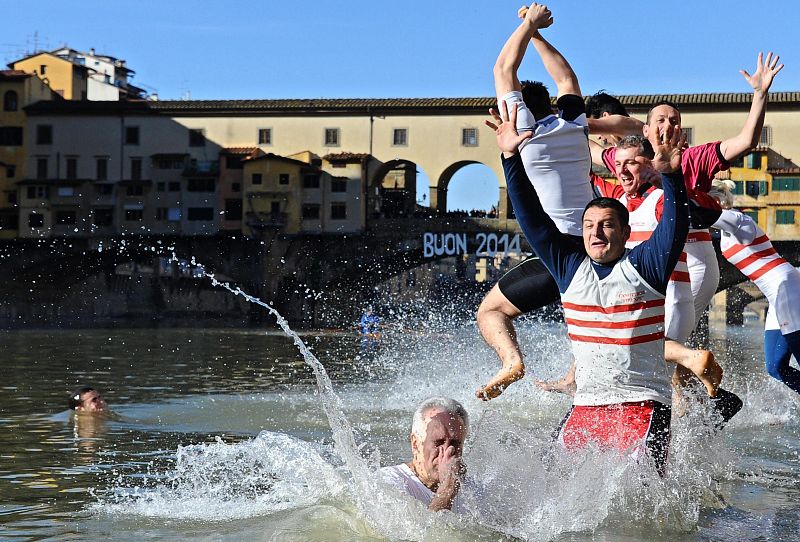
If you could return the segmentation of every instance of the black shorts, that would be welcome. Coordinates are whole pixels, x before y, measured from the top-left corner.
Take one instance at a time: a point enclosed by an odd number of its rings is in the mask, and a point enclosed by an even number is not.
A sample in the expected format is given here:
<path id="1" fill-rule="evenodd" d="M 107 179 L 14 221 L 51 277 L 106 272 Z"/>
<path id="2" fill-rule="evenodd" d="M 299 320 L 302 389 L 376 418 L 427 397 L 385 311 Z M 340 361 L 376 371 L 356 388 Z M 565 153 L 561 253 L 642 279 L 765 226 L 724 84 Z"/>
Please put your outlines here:
<path id="1" fill-rule="evenodd" d="M 557 284 L 542 262 L 534 256 L 523 261 L 503 275 L 498 282 L 498 286 L 501 292 L 523 314 L 559 301 L 560 293 Z M 582 239 L 574 236 L 567 236 L 573 241 L 582 243 Z"/>

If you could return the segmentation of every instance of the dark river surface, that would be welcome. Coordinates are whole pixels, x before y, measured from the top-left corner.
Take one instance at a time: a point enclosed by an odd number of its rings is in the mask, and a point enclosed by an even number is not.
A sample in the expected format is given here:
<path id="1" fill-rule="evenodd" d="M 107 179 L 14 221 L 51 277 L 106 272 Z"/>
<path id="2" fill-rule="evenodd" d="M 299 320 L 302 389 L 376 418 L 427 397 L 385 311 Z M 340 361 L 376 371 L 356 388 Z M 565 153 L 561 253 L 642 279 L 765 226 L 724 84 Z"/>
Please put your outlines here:
<path id="1" fill-rule="evenodd" d="M 743 327 L 712 330 L 711 346 L 726 371 L 725 386 L 743 397 L 745 408 L 721 433 L 707 428 L 703 404 L 674 422 L 668 477 L 662 481 L 641 467 L 596 452 L 547 465 L 550 434 L 568 408 L 570 398 L 538 391 L 531 379 L 556 377 L 570 365 L 569 348 L 560 324 L 529 322 L 520 327 L 530 376 L 490 403 L 477 402 L 473 392 L 499 365 L 472 325 L 449 327 L 439 322 L 438 327 L 389 331 L 380 344 L 363 344 L 350 333 L 305 332 L 301 336 L 326 368 L 361 451 L 338 449 L 312 373 L 291 341 L 277 330 L 200 329 L 17 331 L 0 333 L 3 357 L 0 406 L 0 540 L 602 540 L 800 540 L 800 450 L 797 396 L 764 372 L 761 323 L 749 322 Z M 409 459 L 408 431 L 414 406 L 429 395 L 449 395 L 465 403 L 473 425 L 465 453 L 470 475 L 480 480 L 487 494 L 468 517 L 429 513 L 355 477 L 346 458 L 364 457 L 371 470 L 356 476 L 370 478 L 377 467 Z M 113 410 L 113 416 L 72 415 L 65 409 L 70 390 L 87 383 L 101 390 Z"/>

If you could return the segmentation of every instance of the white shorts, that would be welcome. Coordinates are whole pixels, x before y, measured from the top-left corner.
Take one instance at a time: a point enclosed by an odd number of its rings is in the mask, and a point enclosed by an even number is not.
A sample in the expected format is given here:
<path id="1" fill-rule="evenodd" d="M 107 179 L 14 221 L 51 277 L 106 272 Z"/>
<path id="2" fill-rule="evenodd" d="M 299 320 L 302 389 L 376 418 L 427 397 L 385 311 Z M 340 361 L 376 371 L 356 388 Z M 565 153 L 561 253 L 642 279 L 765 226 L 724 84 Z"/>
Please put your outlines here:
<path id="1" fill-rule="evenodd" d="M 720 278 L 720 271 L 716 253 L 711 242 L 707 241 L 686 242 L 685 249 L 687 256 L 687 263 L 690 276 L 692 292 L 694 298 L 695 320 L 695 325 L 701 318 L 716 292 Z"/>

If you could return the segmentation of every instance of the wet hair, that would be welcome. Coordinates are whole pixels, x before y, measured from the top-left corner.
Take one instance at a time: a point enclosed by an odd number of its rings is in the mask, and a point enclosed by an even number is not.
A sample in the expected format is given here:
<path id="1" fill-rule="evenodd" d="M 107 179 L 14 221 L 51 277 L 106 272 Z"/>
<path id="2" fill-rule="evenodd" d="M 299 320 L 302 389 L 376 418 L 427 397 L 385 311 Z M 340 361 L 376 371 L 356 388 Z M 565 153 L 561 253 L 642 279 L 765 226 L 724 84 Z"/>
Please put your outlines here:
<path id="1" fill-rule="evenodd" d="M 549 92 L 544 84 L 540 82 L 527 80 L 521 82 L 521 91 L 524 102 L 533 115 L 536 120 L 541 120 L 553 113 Z"/>
<path id="2" fill-rule="evenodd" d="M 69 398 L 68 403 L 69 409 L 75 410 L 82 405 L 82 395 L 91 391 L 96 391 L 95 388 L 86 386 L 85 387 L 81 387 L 72 392 Z"/>
<path id="3" fill-rule="evenodd" d="M 666 105 L 676 110 L 680 115 L 680 110 L 676 103 L 667 100 L 660 100 L 654 104 L 648 111 L 645 124 L 649 124 L 652 112 L 655 108 L 664 105 Z"/>
<path id="4" fill-rule="evenodd" d="M 729 209 L 733 207 L 734 198 L 732 191 L 735 187 L 735 182 L 731 180 L 723 180 L 715 179 L 712 183 L 712 188 L 708 191 L 708 195 L 718 200 L 723 209 Z"/>
<path id="5" fill-rule="evenodd" d="M 629 118 L 629 114 L 618 98 L 606 93 L 603 89 L 593 95 L 586 98 L 586 113 L 588 118 L 601 118 L 604 113 L 621 115 Z"/>
<path id="6" fill-rule="evenodd" d="M 617 149 L 636 148 L 637 150 L 637 155 L 639 155 L 652 160 L 655 155 L 652 145 L 648 139 L 639 135 L 629 135 L 622 138 L 616 145 Z"/>
<path id="7" fill-rule="evenodd" d="M 414 413 L 413 418 L 411 432 L 416 435 L 419 439 L 424 439 L 427 426 L 425 415 L 428 411 L 435 409 L 444 412 L 453 417 L 458 417 L 464 422 L 465 428 L 469 428 L 469 416 L 465 408 L 456 400 L 444 397 L 430 397 L 421 402 L 417 407 Z"/>
<path id="8" fill-rule="evenodd" d="M 628 225 L 629 221 L 629 213 L 626 207 L 617 199 L 605 197 L 600 197 L 592 200 L 585 207 L 582 217 L 591 208 L 611 209 L 614 211 L 623 227 Z"/>

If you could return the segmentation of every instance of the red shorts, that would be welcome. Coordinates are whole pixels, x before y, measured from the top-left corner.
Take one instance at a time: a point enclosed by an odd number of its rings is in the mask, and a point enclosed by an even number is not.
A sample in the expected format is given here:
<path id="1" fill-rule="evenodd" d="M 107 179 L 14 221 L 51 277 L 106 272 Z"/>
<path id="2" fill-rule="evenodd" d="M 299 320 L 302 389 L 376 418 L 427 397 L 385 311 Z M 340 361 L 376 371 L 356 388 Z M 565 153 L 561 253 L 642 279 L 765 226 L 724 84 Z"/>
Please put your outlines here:
<path id="1" fill-rule="evenodd" d="M 669 446 L 671 410 L 669 406 L 653 401 L 628 403 L 594 406 L 573 406 L 562 423 L 558 439 L 567 450 L 576 450 L 592 443 L 603 449 L 616 449 L 635 458 L 645 452 L 653 459 L 659 472 L 663 476 Z"/>

